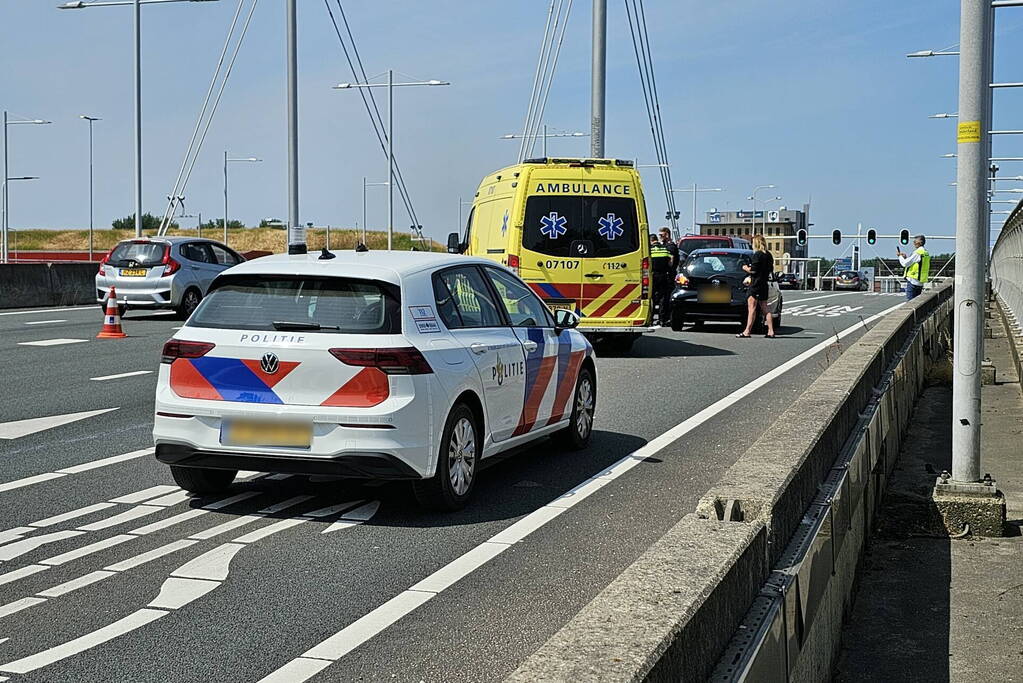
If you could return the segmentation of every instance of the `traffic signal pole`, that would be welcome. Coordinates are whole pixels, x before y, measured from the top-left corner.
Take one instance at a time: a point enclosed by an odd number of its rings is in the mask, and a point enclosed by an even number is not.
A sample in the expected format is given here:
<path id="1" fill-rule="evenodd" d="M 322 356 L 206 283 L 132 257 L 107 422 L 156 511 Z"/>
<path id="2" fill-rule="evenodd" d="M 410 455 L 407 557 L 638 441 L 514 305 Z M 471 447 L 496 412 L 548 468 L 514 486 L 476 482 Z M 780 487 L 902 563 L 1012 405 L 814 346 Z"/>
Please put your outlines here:
<path id="1" fill-rule="evenodd" d="M 991 96 L 991 26 L 993 11 L 990 0 L 961 0 L 959 96 L 957 150 L 956 221 L 956 277 L 954 297 L 954 335 L 952 429 L 952 480 L 957 483 L 980 482 L 981 408 L 981 363 L 983 355 L 983 336 L 988 223 L 987 187 L 990 119 L 988 101 Z"/>

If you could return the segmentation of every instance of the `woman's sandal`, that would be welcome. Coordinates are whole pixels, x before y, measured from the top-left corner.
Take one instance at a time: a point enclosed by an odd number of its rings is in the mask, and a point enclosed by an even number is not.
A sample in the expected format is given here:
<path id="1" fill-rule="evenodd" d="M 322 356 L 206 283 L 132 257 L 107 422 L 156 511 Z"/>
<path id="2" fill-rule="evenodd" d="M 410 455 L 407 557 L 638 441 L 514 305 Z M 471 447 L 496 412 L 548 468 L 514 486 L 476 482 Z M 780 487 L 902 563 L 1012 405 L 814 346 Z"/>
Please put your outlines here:
<path id="1" fill-rule="evenodd" d="M 743 334 L 744 333 L 735 334 L 736 338 L 751 338 L 751 335 Z"/>
<path id="2" fill-rule="evenodd" d="M 776 335 L 774 334 L 764 334 L 765 338 L 772 339 L 776 338 Z"/>

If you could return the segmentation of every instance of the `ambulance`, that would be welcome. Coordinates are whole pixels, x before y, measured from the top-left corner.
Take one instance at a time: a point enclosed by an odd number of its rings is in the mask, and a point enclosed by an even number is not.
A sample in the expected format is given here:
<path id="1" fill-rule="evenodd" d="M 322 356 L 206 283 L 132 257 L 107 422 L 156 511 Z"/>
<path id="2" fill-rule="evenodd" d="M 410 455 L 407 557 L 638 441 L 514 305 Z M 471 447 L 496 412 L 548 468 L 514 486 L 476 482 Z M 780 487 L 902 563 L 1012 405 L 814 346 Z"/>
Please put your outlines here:
<path id="1" fill-rule="evenodd" d="M 612 159 L 538 158 L 499 170 L 485 177 L 477 190 L 462 236 L 453 232 L 448 239 L 448 251 L 495 260 L 516 272 L 552 309 L 569 309 L 582 318 L 578 328 L 598 346 L 626 352 L 641 334 L 651 330 L 652 317 L 648 222 L 640 176 L 631 161 Z"/>

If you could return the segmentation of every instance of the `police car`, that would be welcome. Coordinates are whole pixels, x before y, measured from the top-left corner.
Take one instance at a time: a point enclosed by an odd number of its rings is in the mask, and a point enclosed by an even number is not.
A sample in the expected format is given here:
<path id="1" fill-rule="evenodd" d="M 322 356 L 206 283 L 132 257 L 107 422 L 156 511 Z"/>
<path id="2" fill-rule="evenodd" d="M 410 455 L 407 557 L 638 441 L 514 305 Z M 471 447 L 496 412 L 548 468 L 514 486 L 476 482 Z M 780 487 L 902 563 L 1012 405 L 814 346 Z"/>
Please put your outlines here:
<path id="1" fill-rule="evenodd" d="M 435 509 L 457 509 L 466 503 L 477 479 L 481 460 L 548 435 L 573 450 L 585 447 L 591 436 L 596 396 L 596 377 L 592 347 L 575 328 L 580 319 L 569 310 L 550 311 L 528 286 L 504 267 L 480 258 L 421 252 L 354 252 L 270 256 L 237 265 L 220 275 L 184 326 L 164 345 L 156 396 L 154 432 L 157 459 L 169 465 L 177 485 L 200 495 L 225 490 L 240 470 L 412 481 L 419 502 Z"/>

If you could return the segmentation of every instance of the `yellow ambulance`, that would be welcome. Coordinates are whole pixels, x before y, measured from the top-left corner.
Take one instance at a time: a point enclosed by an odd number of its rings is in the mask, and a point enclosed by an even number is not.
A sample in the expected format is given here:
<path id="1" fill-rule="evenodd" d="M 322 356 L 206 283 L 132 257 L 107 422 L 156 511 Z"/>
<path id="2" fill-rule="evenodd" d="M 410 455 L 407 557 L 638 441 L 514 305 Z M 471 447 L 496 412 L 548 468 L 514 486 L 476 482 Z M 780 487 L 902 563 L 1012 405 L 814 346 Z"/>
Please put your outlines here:
<path id="1" fill-rule="evenodd" d="M 640 176 L 631 161 L 610 159 L 536 158 L 497 171 L 482 179 L 462 235 L 453 232 L 448 239 L 448 251 L 493 259 L 516 271 L 552 309 L 567 308 L 581 316 L 579 330 L 598 343 L 627 351 L 638 336 L 651 329 L 651 292 L 648 223 Z"/>

